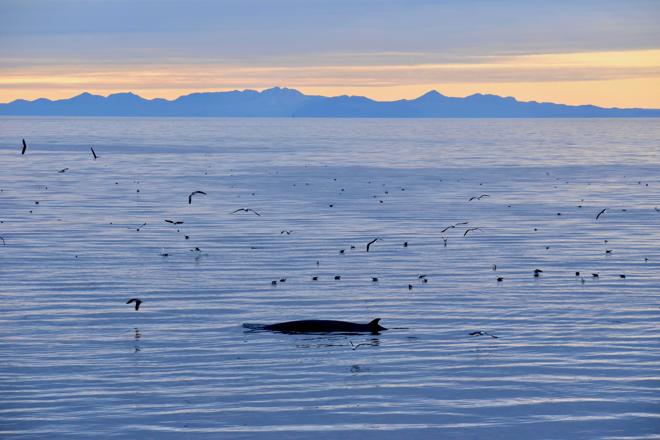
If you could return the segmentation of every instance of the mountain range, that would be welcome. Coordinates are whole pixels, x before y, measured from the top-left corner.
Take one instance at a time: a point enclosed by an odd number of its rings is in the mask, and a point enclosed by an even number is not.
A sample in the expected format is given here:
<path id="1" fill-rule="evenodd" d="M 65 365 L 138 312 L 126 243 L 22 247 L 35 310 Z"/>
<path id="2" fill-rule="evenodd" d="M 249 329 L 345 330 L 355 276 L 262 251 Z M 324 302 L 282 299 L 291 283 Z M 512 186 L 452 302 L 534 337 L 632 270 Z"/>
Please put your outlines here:
<path id="1" fill-rule="evenodd" d="M 0 104 L 0 115 L 45 116 L 141 116 L 212 117 L 371 117 L 394 118 L 442 118 L 446 117 L 489 118 L 507 117 L 518 118 L 553 117 L 660 117 L 660 109 L 620 108 L 606 108 L 589 105 L 575 106 L 534 101 L 528 102 L 519 101 L 514 98 L 487 94 L 474 94 L 463 98 L 446 96 L 434 90 L 414 99 L 405 99 L 393 101 L 378 101 L 361 96 L 349 96 L 345 95 L 332 97 L 306 95 L 294 89 L 275 87 L 260 92 L 253 90 L 194 93 L 170 100 L 160 98 L 146 99 L 130 92 L 112 94 L 107 97 L 85 93 L 67 99 L 53 100 L 42 98 L 31 101 L 19 99 L 9 103 Z"/>

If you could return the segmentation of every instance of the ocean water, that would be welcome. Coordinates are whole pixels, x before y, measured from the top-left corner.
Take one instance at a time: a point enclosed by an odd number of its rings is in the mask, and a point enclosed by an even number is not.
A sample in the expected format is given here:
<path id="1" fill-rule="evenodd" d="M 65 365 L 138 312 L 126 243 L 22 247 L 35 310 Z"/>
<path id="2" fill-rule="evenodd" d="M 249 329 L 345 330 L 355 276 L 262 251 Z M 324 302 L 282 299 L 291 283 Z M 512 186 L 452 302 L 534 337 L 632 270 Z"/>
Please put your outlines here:
<path id="1" fill-rule="evenodd" d="M 274 438 L 639 439 L 660 438 L 660 120 L 412 120 L 73 118 L 0 118 L 0 261 L 0 437 L 4 439 L 163 439 Z M 377 317 L 388 330 L 376 335 L 292 335 L 245 330 L 241 324 L 303 319 L 336 319 L 367 322 Z M 134 296 L 144 301 L 138 312 L 125 302 Z M 22 137 L 29 143 L 26 155 L 19 154 Z M 470 336 L 480 330 L 496 336 Z M 367 242 L 379 238 L 366 253 Z"/>

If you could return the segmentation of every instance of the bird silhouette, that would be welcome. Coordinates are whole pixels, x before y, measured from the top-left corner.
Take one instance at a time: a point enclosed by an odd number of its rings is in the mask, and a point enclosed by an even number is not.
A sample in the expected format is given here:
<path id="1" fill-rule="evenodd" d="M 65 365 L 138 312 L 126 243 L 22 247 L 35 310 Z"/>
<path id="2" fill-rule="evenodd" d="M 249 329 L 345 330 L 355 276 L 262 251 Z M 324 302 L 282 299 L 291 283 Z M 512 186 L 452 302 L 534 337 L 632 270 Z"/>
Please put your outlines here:
<path id="1" fill-rule="evenodd" d="M 493 338 L 498 338 L 498 336 L 496 336 L 487 332 L 481 330 L 479 331 L 475 331 L 468 334 L 471 336 L 489 336 Z"/>
<path id="2" fill-rule="evenodd" d="M 469 228 L 465 230 L 467 231 L 465 231 L 463 236 L 465 236 L 470 232 L 480 230 L 482 229 L 477 227 L 475 228 Z"/>
<path id="3" fill-rule="evenodd" d="M 369 252 L 370 246 L 378 240 L 378 238 L 375 238 L 375 239 L 369 242 L 366 247 L 366 251 Z"/>
<path id="4" fill-rule="evenodd" d="M 208 194 L 202 191 L 193 191 L 188 197 L 188 201 L 190 205 L 192 203 L 192 199 L 193 195 L 200 194 L 206 195 Z"/>
<path id="5" fill-rule="evenodd" d="M 135 310 L 138 311 L 140 306 L 143 301 L 138 298 L 131 298 L 125 303 L 128 304 L 135 303 Z"/>
<path id="6" fill-rule="evenodd" d="M 247 213 L 247 212 L 251 212 L 258 216 L 262 216 L 259 213 L 254 210 L 250 208 L 240 208 L 230 213 L 231 214 L 235 214 L 235 213 L 243 211 Z"/>

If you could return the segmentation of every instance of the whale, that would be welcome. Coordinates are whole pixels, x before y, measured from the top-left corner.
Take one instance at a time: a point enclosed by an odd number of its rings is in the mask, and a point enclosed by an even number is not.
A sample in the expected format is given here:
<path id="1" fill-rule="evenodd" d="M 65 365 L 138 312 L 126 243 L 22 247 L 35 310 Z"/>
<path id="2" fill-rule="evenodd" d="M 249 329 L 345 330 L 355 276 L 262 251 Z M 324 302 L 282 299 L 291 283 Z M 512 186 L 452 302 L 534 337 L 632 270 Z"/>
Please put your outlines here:
<path id="1" fill-rule="evenodd" d="M 243 324 L 243 327 L 255 330 L 262 330 L 285 333 L 331 333 L 335 332 L 348 333 L 370 333 L 375 334 L 388 329 L 379 325 L 380 318 L 376 318 L 370 322 L 365 324 L 333 320 L 305 320 L 291 321 L 267 325 L 249 324 Z"/>

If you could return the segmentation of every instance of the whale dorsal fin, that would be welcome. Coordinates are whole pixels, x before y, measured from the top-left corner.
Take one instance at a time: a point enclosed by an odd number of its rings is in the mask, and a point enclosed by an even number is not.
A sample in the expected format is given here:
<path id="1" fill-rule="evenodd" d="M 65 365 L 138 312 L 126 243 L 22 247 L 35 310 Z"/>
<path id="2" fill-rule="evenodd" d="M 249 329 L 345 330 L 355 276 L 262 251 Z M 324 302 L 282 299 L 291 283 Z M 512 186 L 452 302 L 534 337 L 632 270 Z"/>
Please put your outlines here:
<path id="1" fill-rule="evenodd" d="M 371 327 L 375 327 L 379 325 L 379 322 L 381 318 L 377 318 L 373 320 L 367 324 Z"/>

